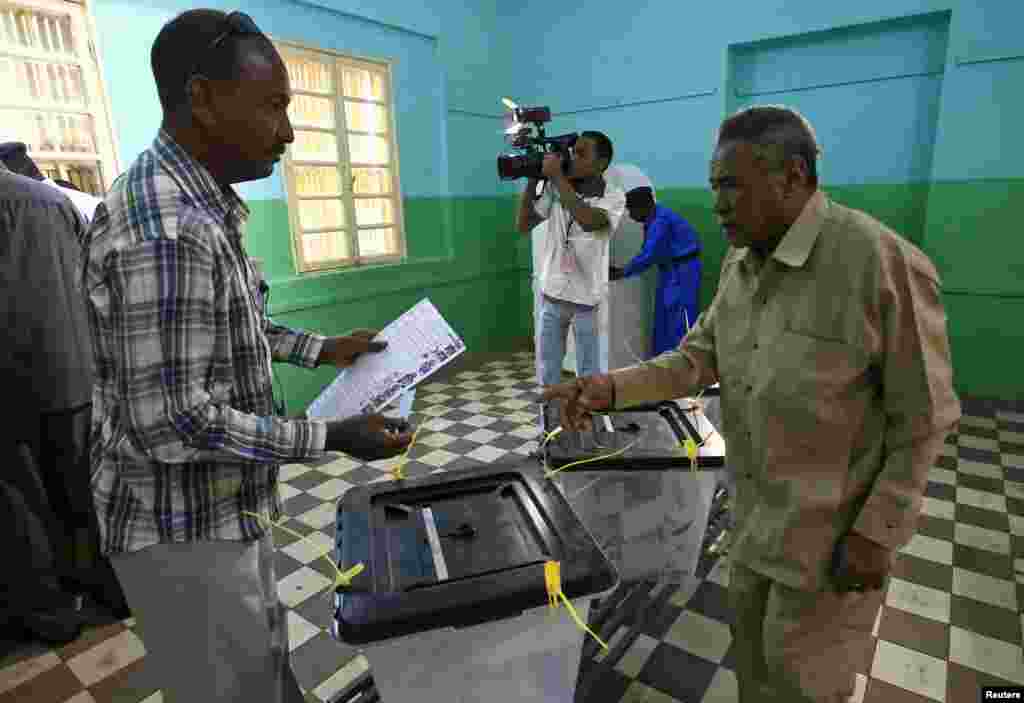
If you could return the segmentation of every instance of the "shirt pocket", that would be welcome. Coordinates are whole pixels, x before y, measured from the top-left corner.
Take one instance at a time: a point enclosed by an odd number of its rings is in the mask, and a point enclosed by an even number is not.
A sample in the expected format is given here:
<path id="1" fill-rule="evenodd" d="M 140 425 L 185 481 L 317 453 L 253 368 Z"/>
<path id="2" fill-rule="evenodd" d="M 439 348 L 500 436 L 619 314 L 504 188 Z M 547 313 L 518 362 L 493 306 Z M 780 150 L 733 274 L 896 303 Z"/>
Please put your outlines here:
<path id="1" fill-rule="evenodd" d="M 823 480 L 827 480 L 828 468 L 838 472 L 834 478 L 839 479 L 848 466 L 854 435 L 859 425 L 860 389 L 867 374 L 867 356 L 858 348 L 841 340 L 817 333 L 785 329 L 778 337 L 770 365 L 764 367 L 769 372 L 759 404 L 764 424 L 766 455 L 765 471 L 770 476 L 781 477 L 811 470 Z"/>

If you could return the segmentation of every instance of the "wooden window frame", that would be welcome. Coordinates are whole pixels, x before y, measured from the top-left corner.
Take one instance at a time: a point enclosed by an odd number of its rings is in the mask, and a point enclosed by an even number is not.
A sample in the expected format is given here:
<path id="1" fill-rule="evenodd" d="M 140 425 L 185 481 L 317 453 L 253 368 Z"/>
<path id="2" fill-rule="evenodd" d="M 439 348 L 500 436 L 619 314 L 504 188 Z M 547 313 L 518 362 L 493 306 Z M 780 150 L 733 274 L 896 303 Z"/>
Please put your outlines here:
<path id="1" fill-rule="evenodd" d="M 359 57 L 271 37 L 282 57 L 310 60 L 330 66 L 333 91 L 331 98 L 334 109 L 334 128 L 297 127 L 299 131 L 322 132 L 335 136 L 338 152 L 337 159 L 345 223 L 343 228 L 347 236 L 350 257 L 323 261 L 306 261 L 302 238 L 305 233 L 301 225 L 298 206 L 300 199 L 296 182 L 295 165 L 329 165 L 316 162 L 305 162 L 294 159 L 293 146 L 289 145 L 281 162 L 288 206 L 291 244 L 296 273 L 303 274 L 348 269 L 375 264 L 404 262 L 408 255 L 400 181 L 400 172 L 394 101 L 392 61 Z M 341 83 L 344 66 L 381 73 L 385 79 L 383 100 L 370 103 L 383 105 L 388 110 L 386 135 L 367 133 L 387 137 L 390 160 L 385 167 L 390 173 L 390 193 L 386 195 L 356 195 L 352 192 L 354 167 L 383 168 L 377 164 L 352 164 L 344 102 L 360 102 L 359 99 L 345 98 Z M 359 199 L 390 199 L 392 203 L 392 222 L 381 226 L 394 228 L 398 251 L 392 254 L 364 256 L 359 254 L 359 230 L 378 228 L 374 226 L 358 227 L 354 202 Z M 324 94 L 304 92 L 293 87 L 293 94 L 324 98 Z"/>
<path id="2" fill-rule="evenodd" d="M 69 14 L 71 18 L 71 30 L 76 42 L 77 61 L 65 62 L 82 68 L 88 104 L 84 110 L 64 109 L 47 104 L 37 105 L 10 101 L 0 97 L 0 108 L 31 111 L 40 110 L 48 113 L 87 114 L 92 118 L 93 134 L 97 148 L 95 153 L 89 154 L 34 150 L 27 152 L 45 173 L 56 165 L 61 176 L 68 179 L 68 167 L 85 166 L 96 168 L 101 197 L 105 194 L 120 171 L 119 161 L 109 93 L 106 88 L 102 69 L 103 65 L 97 42 L 98 32 L 90 3 L 80 0 L 0 0 L 0 4 L 48 14 Z M 51 56 L 0 48 L 0 56 L 60 63 Z M 27 135 L 5 133 L 5 139 L 28 142 Z"/>

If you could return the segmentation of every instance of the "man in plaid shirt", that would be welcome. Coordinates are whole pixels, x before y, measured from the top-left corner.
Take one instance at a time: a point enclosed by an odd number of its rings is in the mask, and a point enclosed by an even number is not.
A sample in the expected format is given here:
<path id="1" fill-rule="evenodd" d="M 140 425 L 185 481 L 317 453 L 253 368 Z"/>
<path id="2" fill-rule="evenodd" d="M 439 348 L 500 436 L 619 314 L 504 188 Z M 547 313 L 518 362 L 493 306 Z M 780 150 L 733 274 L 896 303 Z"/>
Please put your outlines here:
<path id="1" fill-rule="evenodd" d="M 330 422 L 274 417 L 270 363 L 281 360 L 306 368 L 349 365 L 362 352 L 380 351 L 385 345 L 370 341 L 373 332 L 330 338 L 276 325 L 264 316 L 263 292 L 242 245 L 242 232 L 249 210 L 229 184 L 266 178 L 294 136 L 286 111 L 291 97 L 287 68 L 272 45 L 247 15 L 194 9 L 165 24 L 153 44 L 151 62 L 165 116 L 157 138 L 112 188 L 87 234 L 84 279 L 96 367 L 91 483 L 105 554 L 109 554 L 146 645 L 148 666 L 154 670 L 167 703 L 204 701 L 297 702 L 304 699 L 289 665 L 285 612 L 277 597 L 272 538 L 266 525 L 248 512 L 276 522 L 281 516 L 278 465 L 318 458 L 326 451 L 341 451 L 368 462 L 400 454 L 412 440 L 407 424 L 375 415 Z"/>

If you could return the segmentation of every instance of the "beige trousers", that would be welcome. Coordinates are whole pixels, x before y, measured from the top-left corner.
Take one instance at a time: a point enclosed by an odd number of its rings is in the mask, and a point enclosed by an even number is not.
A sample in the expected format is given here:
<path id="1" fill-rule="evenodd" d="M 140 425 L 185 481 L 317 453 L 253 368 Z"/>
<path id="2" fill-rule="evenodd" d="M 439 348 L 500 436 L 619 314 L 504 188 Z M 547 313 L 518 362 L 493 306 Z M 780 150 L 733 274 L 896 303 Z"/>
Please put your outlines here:
<path id="1" fill-rule="evenodd" d="M 812 592 L 789 588 L 734 562 L 731 566 L 729 598 L 734 620 L 732 631 L 740 703 L 846 703 L 854 695 L 855 675 L 865 662 L 872 643 L 872 630 L 886 590 L 841 594 L 830 591 Z"/>

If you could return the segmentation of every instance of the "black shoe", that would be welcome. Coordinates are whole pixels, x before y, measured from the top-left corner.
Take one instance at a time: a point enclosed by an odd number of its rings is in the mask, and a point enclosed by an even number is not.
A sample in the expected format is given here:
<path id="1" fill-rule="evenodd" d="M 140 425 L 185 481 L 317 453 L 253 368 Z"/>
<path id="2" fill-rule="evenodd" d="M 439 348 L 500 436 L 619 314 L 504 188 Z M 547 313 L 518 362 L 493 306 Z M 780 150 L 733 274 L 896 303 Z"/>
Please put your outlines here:
<path id="1" fill-rule="evenodd" d="M 63 645 L 77 640 L 82 631 L 82 623 L 79 614 L 71 609 L 60 609 L 55 611 L 45 612 L 34 612 L 20 617 L 21 625 L 30 637 L 52 645 Z"/>

